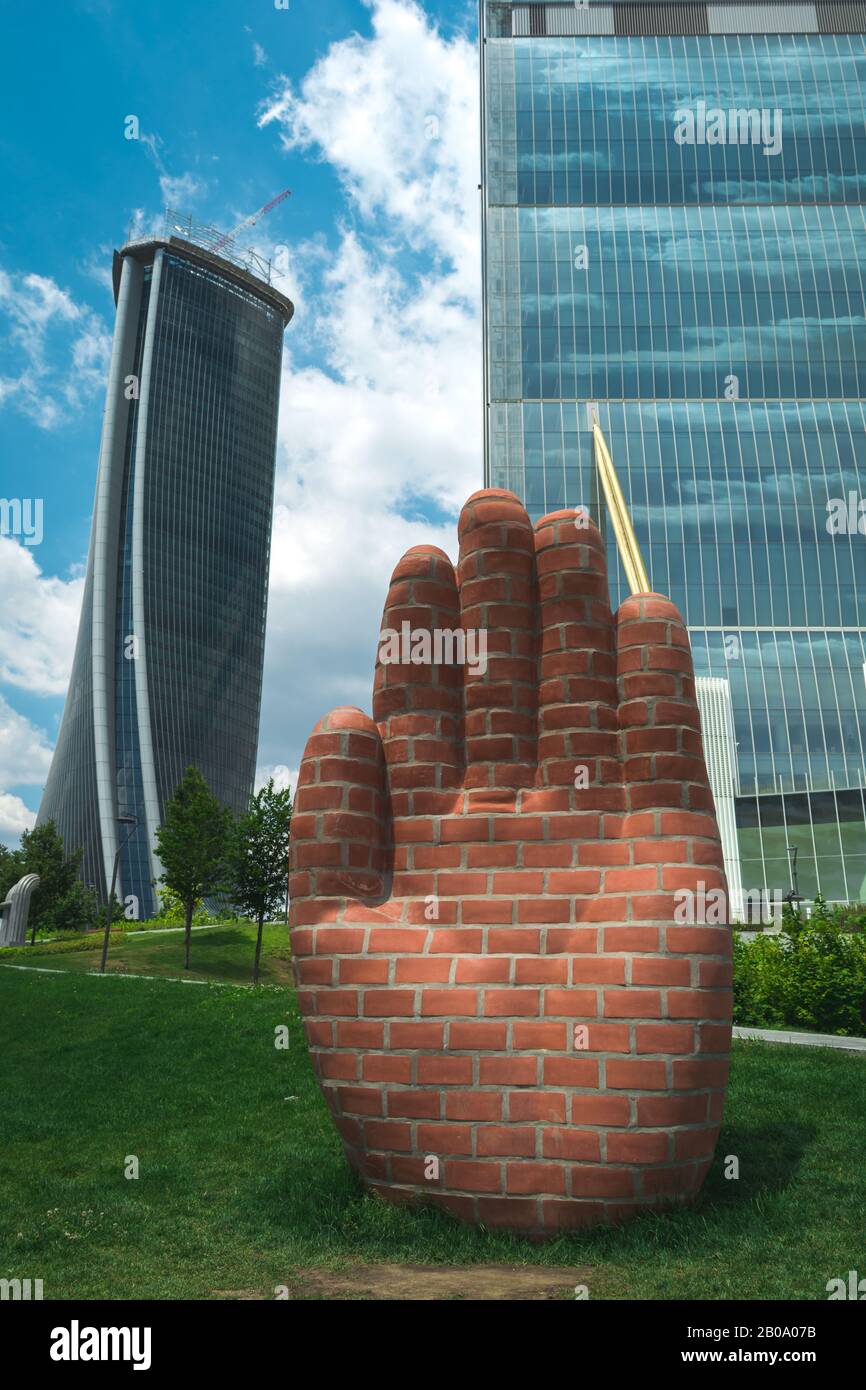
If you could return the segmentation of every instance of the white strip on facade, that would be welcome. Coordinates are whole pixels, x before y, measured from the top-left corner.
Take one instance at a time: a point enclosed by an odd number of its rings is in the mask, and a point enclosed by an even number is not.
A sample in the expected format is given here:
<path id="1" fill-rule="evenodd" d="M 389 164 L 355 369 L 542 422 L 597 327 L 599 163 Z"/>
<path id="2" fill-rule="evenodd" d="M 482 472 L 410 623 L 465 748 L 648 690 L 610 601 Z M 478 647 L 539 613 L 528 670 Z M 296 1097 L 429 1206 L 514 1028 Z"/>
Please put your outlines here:
<path id="1" fill-rule="evenodd" d="M 729 899 L 730 919 L 741 919 L 743 908 L 743 891 L 735 812 L 735 798 L 739 793 L 735 733 L 729 681 L 716 677 L 697 677 L 696 682 L 697 699 L 701 717 L 705 757 L 721 836 Z"/>

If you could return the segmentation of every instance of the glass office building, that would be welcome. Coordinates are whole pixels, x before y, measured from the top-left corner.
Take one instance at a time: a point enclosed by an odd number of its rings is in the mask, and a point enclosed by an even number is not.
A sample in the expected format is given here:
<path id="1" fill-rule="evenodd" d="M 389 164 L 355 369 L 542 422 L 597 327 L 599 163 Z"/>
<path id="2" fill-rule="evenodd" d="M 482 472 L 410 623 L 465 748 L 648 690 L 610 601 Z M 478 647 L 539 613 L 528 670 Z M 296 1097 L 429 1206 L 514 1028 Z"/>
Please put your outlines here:
<path id="1" fill-rule="evenodd" d="M 743 886 L 789 889 L 789 846 L 797 846 L 801 893 L 837 900 L 866 899 L 866 646 L 866 413 L 866 3 L 675 3 L 511 4 L 482 0 L 486 450 L 488 483 L 517 491 L 533 514 L 584 503 L 599 517 L 590 428 L 594 410 L 607 437 L 654 589 L 671 594 L 689 623 L 698 676 L 716 693 L 726 682 L 735 744 L 733 806 Z M 611 538 L 609 558 L 615 598 L 628 592 Z"/>
<path id="2" fill-rule="evenodd" d="M 293 314 L 292 303 L 270 285 L 269 266 L 210 231 L 168 214 L 165 237 L 133 240 L 114 256 L 116 318 L 83 606 L 70 686 L 59 736 L 38 819 L 55 821 L 67 848 L 83 847 L 82 877 L 106 900 L 119 850 L 118 896 L 141 918 L 156 909 L 155 882 L 161 872 L 153 836 L 187 765 L 196 764 L 219 800 L 237 812 L 245 808 L 253 786 L 258 738 L 283 333 Z M 132 832 L 117 820 L 126 814 L 138 822 Z"/>

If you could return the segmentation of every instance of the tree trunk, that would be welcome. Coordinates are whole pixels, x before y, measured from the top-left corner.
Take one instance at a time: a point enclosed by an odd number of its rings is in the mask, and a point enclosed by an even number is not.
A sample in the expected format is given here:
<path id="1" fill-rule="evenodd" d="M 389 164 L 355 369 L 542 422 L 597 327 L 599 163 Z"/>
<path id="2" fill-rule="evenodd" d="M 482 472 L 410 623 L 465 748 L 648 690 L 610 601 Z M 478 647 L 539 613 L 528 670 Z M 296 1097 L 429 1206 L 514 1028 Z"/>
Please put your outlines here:
<path id="1" fill-rule="evenodd" d="M 185 904 L 185 958 L 184 969 L 189 971 L 190 965 L 190 955 L 192 923 L 194 907 L 194 903 L 191 901 Z"/>
<path id="2" fill-rule="evenodd" d="M 258 927 L 253 978 L 253 983 L 258 984 L 259 980 L 260 964 L 263 930 L 263 926 L 264 914 L 259 914 L 258 919 Z"/>

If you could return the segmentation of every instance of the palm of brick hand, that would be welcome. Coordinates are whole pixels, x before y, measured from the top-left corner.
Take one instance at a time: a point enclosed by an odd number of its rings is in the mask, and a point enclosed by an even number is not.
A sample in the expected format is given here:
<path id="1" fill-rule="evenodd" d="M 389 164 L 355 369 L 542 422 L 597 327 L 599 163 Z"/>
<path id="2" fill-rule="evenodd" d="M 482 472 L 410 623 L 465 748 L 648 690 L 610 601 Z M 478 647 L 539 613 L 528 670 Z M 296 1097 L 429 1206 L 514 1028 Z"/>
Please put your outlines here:
<path id="1" fill-rule="evenodd" d="M 621 1219 L 645 1208 L 695 1197 L 713 1156 L 723 1104 L 730 1036 L 730 936 L 726 928 L 675 924 L 675 893 L 724 887 L 721 847 L 704 762 L 688 636 L 677 609 L 661 595 L 636 595 L 611 614 L 603 542 L 590 520 L 560 511 L 533 525 L 514 494 L 490 489 L 472 496 L 461 514 L 459 570 L 435 547 L 414 547 L 394 571 L 382 626 L 394 632 L 487 631 L 487 669 L 377 662 L 373 721 L 357 709 L 337 709 L 320 722 L 309 740 L 299 776 L 292 830 L 291 921 L 298 998 L 319 1080 L 351 1163 L 371 1189 L 392 1200 L 427 1200 L 466 1220 L 536 1233 Z"/>

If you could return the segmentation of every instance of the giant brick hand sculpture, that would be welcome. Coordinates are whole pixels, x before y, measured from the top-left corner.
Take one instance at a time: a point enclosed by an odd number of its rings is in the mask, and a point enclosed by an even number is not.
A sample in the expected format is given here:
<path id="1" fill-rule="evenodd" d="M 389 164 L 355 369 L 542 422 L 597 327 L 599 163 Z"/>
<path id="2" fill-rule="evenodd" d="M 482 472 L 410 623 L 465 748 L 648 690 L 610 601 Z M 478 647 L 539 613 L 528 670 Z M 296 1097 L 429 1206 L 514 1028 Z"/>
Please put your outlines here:
<path id="1" fill-rule="evenodd" d="M 386 1199 L 432 1201 L 464 1220 L 537 1233 L 607 1222 L 697 1194 L 711 1161 L 723 1108 L 731 1031 L 730 934 L 725 928 L 675 923 L 687 893 L 724 887 L 722 852 L 704 760 L 688 636 L 676 607 L 655 593 L 632 597 L 611 615 L 603 544 L 595 526 L 567 511 L 547 516 L 534 527 L 513 494 L 492 489 L 472 496 L 461 515 L 459 568 L 435 547 L 416 547 L 396 566 L 382 628 L 430 634 L 458 629 L 487 632 L 488 668 L 382 663 L 376 667 L 373 720 L 354 708 L 337 709 L 321 721 L 309 740 L 299 776 L 292 831 L 291 920 L 298 997 L 316 1070 L 351 1165 Z"/>

